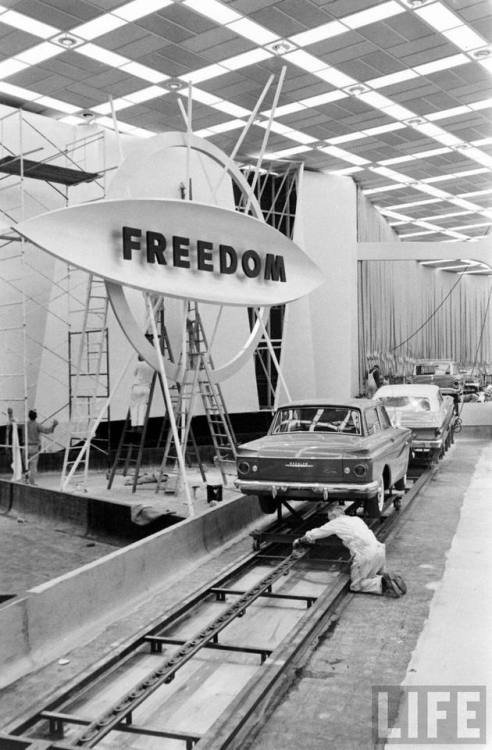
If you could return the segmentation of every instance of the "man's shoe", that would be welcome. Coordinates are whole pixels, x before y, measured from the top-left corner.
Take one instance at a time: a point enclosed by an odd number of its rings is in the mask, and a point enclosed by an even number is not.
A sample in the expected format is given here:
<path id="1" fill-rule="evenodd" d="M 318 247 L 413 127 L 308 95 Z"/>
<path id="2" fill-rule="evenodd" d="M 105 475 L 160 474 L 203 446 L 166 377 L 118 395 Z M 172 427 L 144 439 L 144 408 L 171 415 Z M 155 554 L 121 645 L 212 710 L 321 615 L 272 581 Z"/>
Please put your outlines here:
<path id="1" fill-rule="evenodd" d="M 382 576 L 382 593 L 387 596 L 398 598 L 405 594 L 407 589 L 406 585 L 403 580 L 402 577 L 397 574 L 392 574 L 384 573 Z"/>

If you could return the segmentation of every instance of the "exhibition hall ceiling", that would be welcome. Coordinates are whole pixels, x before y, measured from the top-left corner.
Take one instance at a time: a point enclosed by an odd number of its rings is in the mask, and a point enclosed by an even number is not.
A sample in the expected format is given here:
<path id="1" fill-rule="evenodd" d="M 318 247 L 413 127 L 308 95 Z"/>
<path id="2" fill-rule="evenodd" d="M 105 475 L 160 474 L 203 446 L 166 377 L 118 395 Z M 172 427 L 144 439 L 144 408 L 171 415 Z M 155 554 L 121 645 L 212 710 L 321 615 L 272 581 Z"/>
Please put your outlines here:
<path id="1" fill-rule="evenodd" d="M 236 162 L 255 165 L 261 155 L 264 168 L 282 171 L 289 162 L 304 162 L 306 169 L 351 176 L 403 240 L 451 241 L 481 238 L 489 232 L 492 220 L 492 2 L 485 0 L 166 0 L 0 0 L 0 102 L 71 123 L 91 123 L 141 136 L 185 128 L 184 115 L 191 114 L 191 129 L 230 154 L 237 145 Z M 259 108 L 257 100 L 271 82 Z"/>

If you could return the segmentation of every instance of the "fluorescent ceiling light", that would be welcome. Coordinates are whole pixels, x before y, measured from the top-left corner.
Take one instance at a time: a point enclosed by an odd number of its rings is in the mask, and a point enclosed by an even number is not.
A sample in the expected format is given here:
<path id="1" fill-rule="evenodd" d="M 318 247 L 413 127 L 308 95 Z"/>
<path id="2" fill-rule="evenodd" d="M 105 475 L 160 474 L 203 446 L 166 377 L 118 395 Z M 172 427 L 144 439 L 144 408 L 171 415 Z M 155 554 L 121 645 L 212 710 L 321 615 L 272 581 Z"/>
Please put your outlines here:
<path id="1" fill-rule="evenodd" d="M 181 76 L 179 77 L 186 82 L 196 83 L 223 75 L 229 72 L 219 64 L 213 64 L 204 67 Z"/>
<path id="2" fill-rule="evenodd" d="M 92 107 L 91 110 L 97 114 L 102 115 L 108 115 L 112 113 L 112 110 L 117 111 L 127 108 L 132 104 L 123 98 L 113 99 L 112 103 L 110 102 L 105 102 L 99 105 Z"/>
<path id="3" fill-rule="evenodd" d="M 459 226 L 454 227 L 452 228 L 456 231 L 466 231 L 473 228 L 479 228 L 492 225 L 492 221 L 487 221 L 489 222 L 484 222 L 478 223 Z"/>
<path id="4" fill-rule="evenodd" d="M 472 159 L 477 162 L 491 169 L 492 169 L 492 157 L 479 149 L 472 147 L 462 152 L 466 157 Z"/>
<path id="5" fill-rule="evenodd" d="M 444 36 L 448 38 L 453 43 L 458 47 L 466 51 L 472 50 L 482 46 L 487 43 L 481 36 L 467 26 L 460 26 L 460 27 L 453 29 L 444 32 Z"/>
<path id="6" fill-rule="evenodd" d="M 316 76 L 336 87 L 344 88 L 356 83 L 355 79 L 332 67 L 326 67 L 315 72 Z"/>
<path id="7" fill-rule="evenodd" d="M 492 188 L 488 188 L 490 189 L 485 189 L 471 192 L 465 193 L 460 194 L 458 197 L 462 198 L 483 195 L 487 195 L 492 193 Z"/>
<path id="8" fill-rule="evenodd" d="M 346 176 L 362 171 L 364 171 L 364 167 L 353 166 L 355 167 L 348 167 L 343 169 L 337 170 L 322 170 L 323 173 L 341 176 Z"/>
<path id="9" fill-rule="evenodd" d="M 289 37 L 289 40 L 296 44 L 297 46 L 302 47 L 321 41 L 346 32 L 348 31 L 347 27 L 338 21 L 332 21 L 304 32 L 299 33 Z"/>
<path id="10" fill-rule="evenodd" d="M 434 149 L 430 149 L 413 154 L 415 159 L 424 159 L 449 153 L 453 150 L 449 147 L 441 147 Z"/>
<path id="11" fill-rule="evenodd" d="M 381 110 L 383 113 L 398 120 L 405 120 L 410 117 L 415 116 L 414 113 L 404 107 L 397 104 L 392 104 L 392 105 Z"/>
<path id="12" fill-rule="evenodd" d="M 415 160 L 415 157 L 412 155 L 406 155 L 401 157 L 396 157 L 384 160 L 377 162 L 380 166 L 388 166 L 394 164 L 403 163 Z"/>
<path id="13" fill-rule="evenodd" d="M 231 102 L 228 102 L 223 100 L 213 105 L 214 108 L 225 113 L 237 118 L 240 117 L 247 117 L 252 113 L 248 110 Z"/>
<path id="14" fill-rule="evenodd" d="M 0 92 L 16 97 L 24 99 L 28 101 L 32 101 L 38 98 L 39 94 L 31 91 L 27 89 L 10 84 L 6 82 L 0 81 Z"/>
<path id="15" fill-rule="evenodd" d="M 63 52 L 63 48 L 48 42 L 43 42 L 20 53 L 15 58 L 28 65 L 34 65 L 38 63 L 51 58 Z"/>
<path id="16" fill-rule="evenodd" d="M 234 119 L 229 121 L 212 126 L 207 129 L 213 134 L 218 134 L 226 132 L 240 127 L 244 127 L 245 123 L 243 120 L 238 119 Z"/>
<path id="17" fill-rule="evenodd" d="M 150 86 L 130 94 L 126 94 L 124 98 L 133 104 L 139 103 L 163 96 L 169 93 L 169 91 L 160 87 L 156 86 Z"/>
<path id="18" fill-rule="evenodd" d="M 129 59 L 97 45 L 90 43 L 86 43 L 76 49 L 77 53 L 82 54 L 90 58 L 113 67 L 120 67 L 130 62 Z"/>
<path id="19" fill-rule="evenodd" d="M 436 233 L 436 230 L 428 230 L 426 231 L 422 231 L 410 233 L 402 234 L 398 234 L 399 238 L 403 238 L 421 236 L 432 234 Z"/>
<path id="20" fill-rule="evenodd" d="M 461 20 L 445 6 L 444 6 L 442 2 L 435 2 L 427 6 L 415 10 L 416 15 L 417 15 L 438 31 L 442 32 L 448 29 L 452 29 L 462 24 Z"/>
<path id="21" fill-rule="evenodd" d="M 313 73 L 327 67 L 325 62 L 303 50 L 295 50 L 284 55 L 283 58 L 305 70 Z"/>
<path id="22" fill-rule="evenodd" d="M 418 76 L 417 72 L 411 69 L 408 69 L 376 78 L 366 81 L 366 85 L 368 85 L 375 89 L 393 85 L 399 83 L 412 79 Z"/>
<path id="23" fill-rule="evenodd" d="M 279 35 L 273 33 L 256 23 L 245 17 L 228 24 L 227 27 L 235 32 L 259 45 L 264 45 L 274 41 L 279 38 Z"/>
<path id="24" fill-rule="evenodd" d="M 207 128 L 206 128 L 195 131 L 195 135 L 202 138 L 206 138 L 211 136 L 214 134 Z"/>
<path id="25" fill-rule="evenodd" d="M 472 103 L 471 102 L 468 106 L 473 110 L 479 110 L 492 107 L 492 98 L 482 100 Z"/>
<path id="26" fill-rule="evenodd" d="M 294 129 L 290 129 L 286 134 L 286 138 L 287 137 L 302 144 L 312 144 L 319 140 L 313 137 Z"/>
<path id="27" fill-rule="evenodd" d="M 320 148 L 321 151 L 330 155 L 334 157 L 348 162 L 356 165 L 361 166 L 369 163 L 369 160 L 366 159 L 339 148 L 336 146 L 328 146 Z"/>
<path id="28" fill-rule="evenodd" d="M 155 12 L 171 4 L 172 0 L 133 0 L 133 1 L 112 10 L 112 14 L 124 19 L 128 22 L 130 22 Z"/>
<path id="29" fill-rule="evenodd" d="M 471 63 L 470 58 L 461 53 L 459 54 L 437 60 L 417 66 L 413 69 L 421 75 L 427 75 L 461 65 Z"/>
<path id="30" fill-rule="evenodd" d="M 228 24 L 234 21 L 242 18 L 240 14 L 233 10 L 231 8 L 216 0 L 184 0 L 183 5 L 188 7 L 195 11 L 204 15 L 216 22 L 220 24 Z"/>
<path id="31" fill-rule="evenodd" d="M 220 64 L 229 70 L 236 70 L 262 61 L 273 56 L 271 52 L 262 48 L 259 48 L 249 51 L 221 61 Z"/>
<path id="32" fill-rule="evenodd" d="M 333 138 L 327 139 L 327 143 L 334 145 L 339 145 L 337 144 L 363 139 L 367 137 L 364 133 L 360 132 L 355 132 L 340 136 L 338 136 Z"/>
<path id="33" fill-rule="evenodd" d="M 408 184 L 400 183 L 391 183 L 393 184 L 383 186 L 376 188 L 368 189 L 361 191 L 366 195 L 370 195 L 385 192 L 392 192 L 399 189 L 408 188 Z"/>
<path id="34" fill-rule="evenodd" d="M 295 102 L 279 106 L 275 110 L 275 116 L 279 117 L 297 112 L 303 109 L 307 106 L 302 102 Z M 268 118 L 271 114 L 272 110 L 266 110 L 261 113 Z"/>
<path id="35" fill-rule="evenodd" d="M 422 182 L 428 183 L 433 182 L 439 181 L 443 179 L 459 179 L 465 177 L 488 173 L 489 169 L 485 167 L 481 168 L 473 169 L 469 170 L 465 170 L 447 175 L 423 179 Z"/>
<path id="36" fill-rule="evenodd" d="M 36 20 L 13 10 L 8 10 L 1 15 L 1 22 L 28 33 L 41 38 L 46 39 L 58 33 L 60 30 L 52 26 Z"/>
<path id="37" fill-rule="evenodd" d="M 74 106 L 70 104 L 48 96 L 42 96 L 36 99 L 36 103 L 38 103 L 56 110 L 70 114 L 80 111 L 80 107 Z"/>
<path id="38" fill-rule="evenodd" d="M 192 91 L 192 96 L 193 100 L 212 107 L 221 101 L 220 98 L 203 90 L 193 86 Z M 188 88 L 184 88 L 180 90 L 177 92 L 182 96 L 188 96 Z"/>
<path id="39" fill-rule="evenodd" d="M 441 198 L 448 200 L 450 199 L 450 194 L 445 191 L 439 189 L 423 183 L 417 183 L 412 186 L 417 190 Z"/>
<path id="40" fill-rule="evenodd" d="M 348 97 L 346 93 L 342 91 L 331 91 L 301 100 L 299 103 L 308 108 L 320 106 Z"/>
<path id="41" fill-rule="evenodd" d="M 436 112 L 427 114 L 426 117 L 427 120 L 432 121 L 438 120 L 450 117 L 453 117 L 468 113 L 471 111 L 470 106 L 465 105 Z"/>
<path id="42" fill-rule="evenodd" d="M 87 40 L 91 40 L 107 33 L 126 24 L 126 21 L 113 15 L 108 13 L 100 16 L 71 30 L 75 34 Z"/>
<path id="43" fill-rule="evenodd" d="M 424 217 L 423 221 L 432 220 L 439 220 L 444 219 L 451 218 L 462 215 L 467 215 L 475 212 L 468 210 L 464 210 L 462 211 L 450 212 L 428 217 Z"/>
<path id="44" fill-rule="evenodd" d="M 378 109 L 383 110 L 394 103 L 386 97 L 378 93 L 373 91 L 369 91 L 356 96 L 357 98 L 370 106 Z"/>
<path id="45" fill-rule="evenodd" d="M 449 196 L 448 201 L 453 204 L 464 208 L 474 212 L 479 212 L 482 208 L 469 201 L 456 197 Z"/>
<path id="46" fill-rule="evenodd" d="M 383 166 L 381 167 L 370 167 L 371 171 L 400 183 L 404 183 L 408 185 L 414 182 L 415 180 L 403 174 Z"/>
<path id="47" fill-rule="evenodd" d="M 28 65 L 15 58 L 10 58 L 0 62 L 0 79 L 6 78 L 29 67 Z"/>
<path id="48" fill-rule="evenodd" d="M 403 7 L 393 0 L 391 0 L 375 7 L 374 7 L 343 17 L 343 23 L 352 29 L 358 28 L 393 16 L 405 12 Z"/>
<path id="49" fill-rule="evenodd" d="M 301 153 L 311 150 L 308 146 L 301 146 L 289 148 L 265 155 L 264 159 L 276 160 L 280 160 L 289 156 L 295 155 Z"/>
<path id="50" fill-rule="evenodd" d="M 402 129 L 407 126 L 402 123 L 397 122 L 393 123 L 388 123 L 388 124 L 367 129 L 362 130 L 367 136 L 371 136 L 381 134 L 398 130 Z"/>
<path id="51" fill-rule="evenodd" d="M 158 83 L 168 78 L 168 76 L 146 66 L 136 62 L 130 62 L 119 68 L 125 72 L 152 83 Z"/>
<path id="52" fill-rule="evenodd" d="M 407 208 L 440 202 L 441 202 L 441 198 L 432 198 L 430 199 L 422 200 L 393 205 L 388 207 L 390 209 L 400 209 Z"/>

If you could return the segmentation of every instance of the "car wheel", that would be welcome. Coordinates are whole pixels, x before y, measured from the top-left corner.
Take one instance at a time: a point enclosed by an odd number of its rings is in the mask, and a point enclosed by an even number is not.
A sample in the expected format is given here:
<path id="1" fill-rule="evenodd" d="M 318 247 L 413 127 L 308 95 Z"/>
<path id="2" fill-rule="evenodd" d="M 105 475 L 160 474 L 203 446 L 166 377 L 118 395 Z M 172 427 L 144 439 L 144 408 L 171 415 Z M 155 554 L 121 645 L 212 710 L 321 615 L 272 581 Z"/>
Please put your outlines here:
<path id="1" fill-rule="evenodd" d="M 272 497 L 268 495 L 258 495 L 258 499 L 260 507 L 263 513 L 267 514 L 271 514 L 275 513 L 279 505 L 279 501 Z"/>
<path id="2" fill-rule="evenodd" d="M 396 490 L 401 491 L 405 491 L 406 489 L 407 475 L 406 472 L 400 479 L 395 482 L 394 487 Z"/>
<path id="3" fill-rule="evenodd" d="M 383 476 L 381 475 L 378 482 L 378 487 L 377 494 L 371 498 L 366 501 L 365 506 L 366 515 L 373 518 L 379 518 L 383 510 L 384 506 L 385 489 Z"/>

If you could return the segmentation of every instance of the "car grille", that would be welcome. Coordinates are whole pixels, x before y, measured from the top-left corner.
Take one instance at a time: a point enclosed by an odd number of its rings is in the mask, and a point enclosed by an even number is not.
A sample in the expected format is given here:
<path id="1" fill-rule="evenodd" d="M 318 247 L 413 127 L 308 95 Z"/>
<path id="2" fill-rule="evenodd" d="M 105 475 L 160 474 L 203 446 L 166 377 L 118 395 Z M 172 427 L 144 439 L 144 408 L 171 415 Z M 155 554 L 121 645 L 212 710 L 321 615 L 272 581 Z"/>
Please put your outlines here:
<path id="1" fill-rule="evenodd" d="M 328 483 L 341 481 L 343 477 L 342 463 L 341 459 L 323 459 L 319 460 L 305 459 L 261 459 L 257 463 L 258 469 L 253 476 L 250 472 L 249 477 L 259 480 L 266 480 L 292 482 L 310 482 L 317 483 L 324 482 Z"/>

